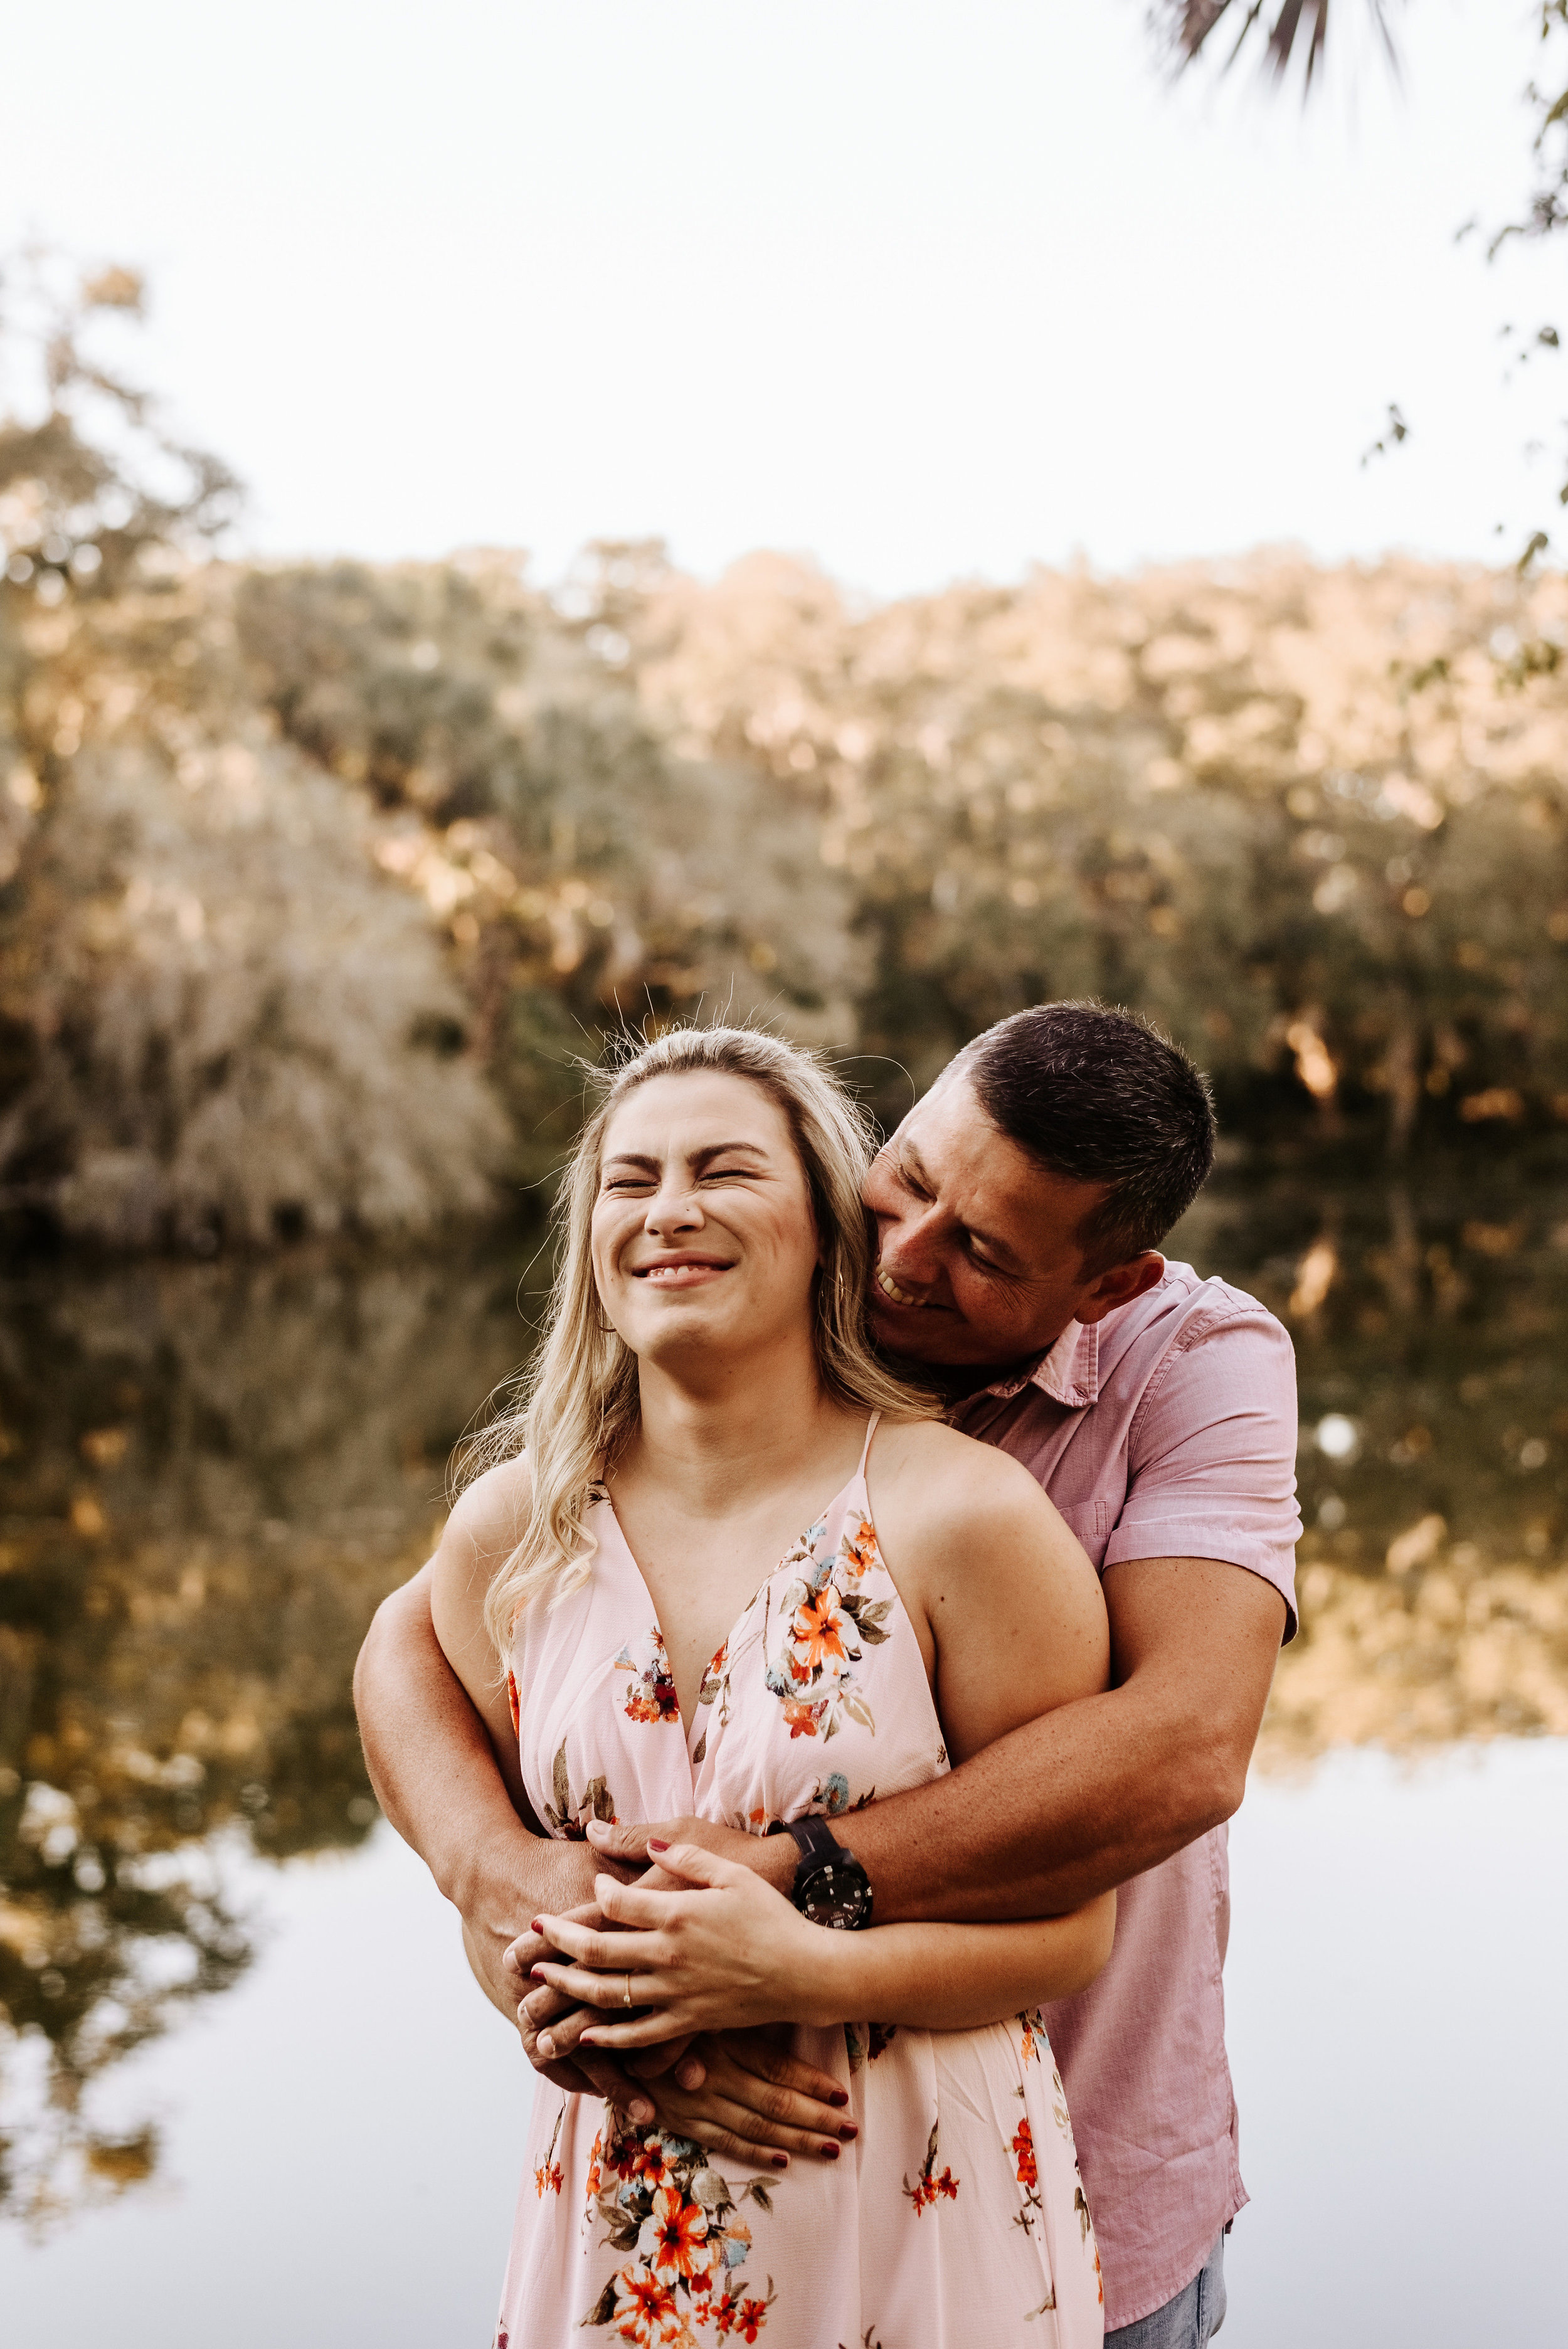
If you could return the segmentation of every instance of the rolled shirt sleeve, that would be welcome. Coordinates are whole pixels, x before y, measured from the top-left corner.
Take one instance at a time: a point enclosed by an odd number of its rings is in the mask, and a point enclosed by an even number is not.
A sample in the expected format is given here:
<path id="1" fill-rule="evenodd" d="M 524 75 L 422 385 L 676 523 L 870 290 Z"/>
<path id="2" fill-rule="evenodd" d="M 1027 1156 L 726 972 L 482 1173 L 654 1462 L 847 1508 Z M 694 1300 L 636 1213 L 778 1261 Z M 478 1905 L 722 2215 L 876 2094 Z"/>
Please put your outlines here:
<path id="1" fill-rule="evenodd" d="M 1253 1299 L 1213 1283 L 1220 1291 L 1189 1319 L 1149 1382 L 1128 1434 L 1128 1493 L 1105 1553 L 1104 1567 L 1140 1558 L 1189 1557 L 1222 1559 L 1256 1574 L 1280 1591 L 1287 1609 L 1285 1641 L 1295 1634 L 1295 1555 L 1302 1527 L 1295 1495 L 1297 1408 L 1294 1349 L 1284 1326 Z"/>

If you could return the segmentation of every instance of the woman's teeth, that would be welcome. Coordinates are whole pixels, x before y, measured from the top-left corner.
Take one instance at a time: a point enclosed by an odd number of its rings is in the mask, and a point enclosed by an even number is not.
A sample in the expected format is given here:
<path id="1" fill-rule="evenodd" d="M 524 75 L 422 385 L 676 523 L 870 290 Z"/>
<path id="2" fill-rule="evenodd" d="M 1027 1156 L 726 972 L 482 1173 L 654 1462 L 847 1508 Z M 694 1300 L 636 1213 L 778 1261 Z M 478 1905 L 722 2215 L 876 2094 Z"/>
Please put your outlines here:
<path id="1" fill-rule="evenodd" d="M 916 1306 L 919 1301 L 916 1298 L 902 1289 L 882 1268 L 878 1267 L 875 1273 L 877 1284 L 890 1299 L 903 1306 Z"/>

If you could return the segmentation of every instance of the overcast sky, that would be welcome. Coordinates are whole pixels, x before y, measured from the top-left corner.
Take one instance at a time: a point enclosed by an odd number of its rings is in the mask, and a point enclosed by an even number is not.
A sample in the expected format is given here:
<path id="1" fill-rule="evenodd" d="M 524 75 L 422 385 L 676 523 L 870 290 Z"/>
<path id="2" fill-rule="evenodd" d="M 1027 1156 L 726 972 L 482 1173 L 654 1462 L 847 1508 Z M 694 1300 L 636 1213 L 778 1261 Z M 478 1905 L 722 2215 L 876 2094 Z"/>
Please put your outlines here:
<path id="1" fill-rule="evenodd" d="M 1488 270 L 1463 219 L 1501 216 L 1526 186 L 1529 125 L 1520 93 L 1536 61 L 1528 0 L 1409 0 L 1405 88 L 1346 53 L 1323 107 L 1264 99 L 1253 79 L 1163 81 L 1136 0 L 76 0 L 8 11 L 0 86 L 0 244 L 38 230 L 84 254 L 146 266 L 156 306 L 141 364 L 252 486 L 249 543 L 264 551 L 432 555 L 471 543 L 527 545 L 548 579 L 590 535 L 665 535 L 678 559 L 707 574 L 759 544 L 808 552 L 854 586 L 889 594 L 1082 555 L 1106 569 L 1293 539 L 1328 559 L 1395 546 L 1476 558 L 1512 553 L 1561 478 L 1518 453 L 1533 432 L 1557 445 L 1568 389 L 1549 360 L 1503 391 L 1499 326 L 1556 316 L 1568 240 Z M 1389 461 L 1358 466 L 1393 398 L 1414 436 Z"/>

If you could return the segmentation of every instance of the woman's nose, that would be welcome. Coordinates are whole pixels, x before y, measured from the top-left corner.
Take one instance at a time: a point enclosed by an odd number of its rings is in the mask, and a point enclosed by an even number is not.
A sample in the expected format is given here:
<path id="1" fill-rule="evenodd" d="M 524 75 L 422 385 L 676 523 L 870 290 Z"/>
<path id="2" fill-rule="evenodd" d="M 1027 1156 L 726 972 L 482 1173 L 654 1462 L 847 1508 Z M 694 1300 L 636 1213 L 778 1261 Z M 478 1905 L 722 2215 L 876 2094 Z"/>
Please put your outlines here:
<path id="1" fill-rule="evenodd" d="M 665 1183 L 649 1204 L 645 1217 L 645 1229 L 660 1236 L 700 1226 L 703 1217 L 697 1194 L 688 1186 Z"/>

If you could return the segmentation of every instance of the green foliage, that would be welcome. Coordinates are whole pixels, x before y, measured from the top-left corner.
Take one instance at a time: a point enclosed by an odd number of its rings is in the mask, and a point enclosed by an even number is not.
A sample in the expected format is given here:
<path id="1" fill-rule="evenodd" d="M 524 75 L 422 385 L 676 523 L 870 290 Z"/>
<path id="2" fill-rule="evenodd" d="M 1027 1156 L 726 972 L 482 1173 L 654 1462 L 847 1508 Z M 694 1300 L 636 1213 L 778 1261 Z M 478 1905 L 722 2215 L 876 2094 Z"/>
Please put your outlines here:
<path id="1" fill-rule="evenodd" d="M 1227 67 L 1255 44 L 1262 47 L 1265 72 L 1275 81 L 1284 81 L 1294 61 L 1300 57 L 1304 94 L 1309 93 L 1323 66 L 1329 29 L 1330 0 L 1274 0 L 1272 16 L 1264 0 L 1158 0 L 1151 13 L 1155 26 L 1182 65 L 1197 59 L 1222 27 L 1236 36 L 1224 61 Z M 1390 63 L 1397 62 L 1386 0 L 1362 0 L 1363 7 Z"/>
<path id="2" fill-rule="evenodd" d="M 711 586 L 681 577 L 649 543 L 595 545 L 552 596 L 500 552 L 425 565 L 242 566 L 197 559 L 192 537 L 214 521 L 211 467 L 133 510 L 135 544 L 82 566 L 26 553 L 44 527 L 86 529 L 138 451 L 67 398 L 79 380 L 140 429 L 155 429 L 144 398 L 80 356 L 103 285 L 46 343 L 52 440 L 6 423 L 5 554 L 20 574 L 0 596 L 0 1217 L 120 1247 L 249 1246 L 337 1229 L 422 1231 L 546 1182 L 576 1128 L 580 1061 L 622 1022 L 726 1009 L 837 1049 L 887 1119 L 982 1025 L 1035 999 L 1088 994 L 1142 1008 L 1212 1069 L 1231 1133 L 1262 1143 L 1363 1132 L 1401 1153 L 1418 1137 L 1550 1129 L 1568 1120 L 1568 592 L 1563 582 L 1400 563 L 1327 573 L 1285 556 L 1111 581 L 1074 574 L 854 610 L 810 565 L 757 555 Z"/>
<path id="3" fill-rule="evenodd" d="M 137 575 L 156 576 L 170 550 L 202 544 L 221 537 L 238 508 L 239 484 L 219 459 L 185 442 L 172 429 L 160 402 L 128 377 L 101 347 L 115 316 L 137 320 L 144 312 L 145 285 L 139 274 L 117 265 L 77 278 L 59 254 L 32 246 L 0 265 L 0 530 L 5 541 L 0 596 L 56 605 L 68 595 L 118 594 Z"/>

